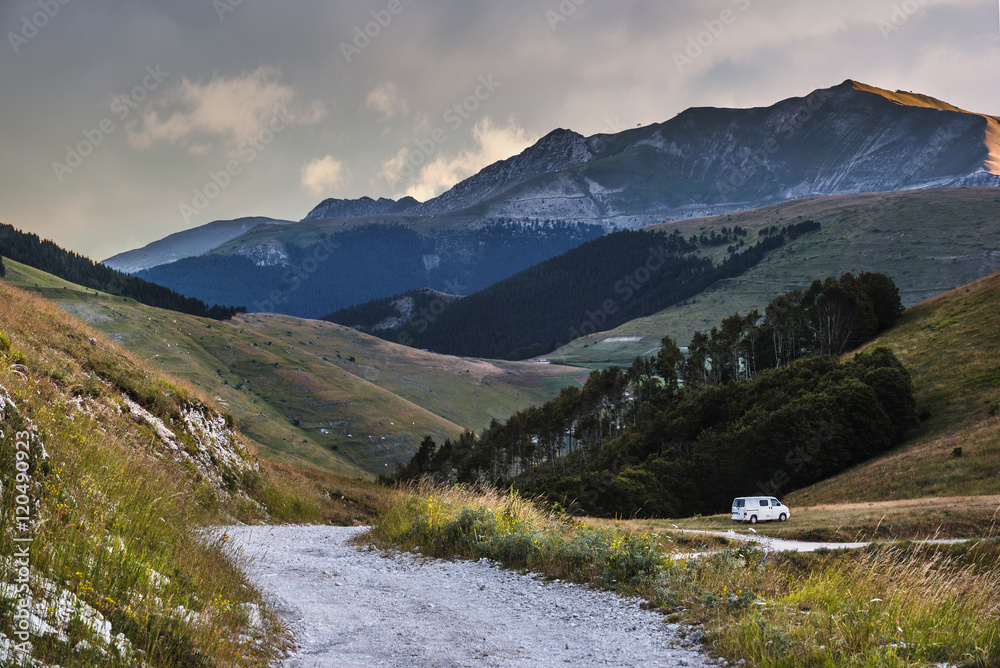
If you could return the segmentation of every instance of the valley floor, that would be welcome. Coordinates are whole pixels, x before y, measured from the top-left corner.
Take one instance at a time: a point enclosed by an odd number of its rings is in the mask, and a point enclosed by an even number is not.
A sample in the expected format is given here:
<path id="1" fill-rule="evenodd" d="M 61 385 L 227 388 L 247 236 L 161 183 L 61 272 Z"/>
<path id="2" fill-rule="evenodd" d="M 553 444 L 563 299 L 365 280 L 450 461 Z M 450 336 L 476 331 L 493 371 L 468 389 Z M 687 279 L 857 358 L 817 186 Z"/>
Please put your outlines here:
<path id="1" fill-rule="evenodd" d="M 299 649 L 284 665 L 297 668 L 328 666 L 566 666 L 710 666 L 718 663 L 695 649 L 680 647 L 680 626 L 666 622 L 661 614 L 640 609 L 639 601 L 573 584 L 514 573 L 485 562 L 429 560 L 407 553 L 388 556 L 378 550 L 356 547 L 349 541 L 364 529 L 315 526 L 241 527 L 227 527 L 233 546 L 250 557 L 250 573 L 292 629 Z"/>

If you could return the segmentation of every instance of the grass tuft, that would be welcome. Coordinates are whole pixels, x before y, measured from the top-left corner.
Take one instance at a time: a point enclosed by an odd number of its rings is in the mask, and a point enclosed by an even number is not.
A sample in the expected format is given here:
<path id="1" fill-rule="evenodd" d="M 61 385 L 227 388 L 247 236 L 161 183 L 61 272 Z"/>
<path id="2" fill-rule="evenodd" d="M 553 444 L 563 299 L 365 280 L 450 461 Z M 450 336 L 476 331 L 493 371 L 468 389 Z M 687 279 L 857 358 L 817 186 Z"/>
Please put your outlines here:
<path id="1" fill-rule="evenodd" d="M 539 504 L 512 491 L 505 494 L 489 488 L 469 487 L 441 487 L 425 480 L 395 491 L 388 510 L 376 520 L 371 536 L 377 543 L 446 558 L 493 559 L 513 568 L 532 570 L 563 579 L 596 584 L 623 591 L 636 592 L 649 585 L 669 563 L 655 547 L 655 537 L 645 532 L 626 532 L 604 527 L 589 527 L 566 515 L 544 510 Z"/>

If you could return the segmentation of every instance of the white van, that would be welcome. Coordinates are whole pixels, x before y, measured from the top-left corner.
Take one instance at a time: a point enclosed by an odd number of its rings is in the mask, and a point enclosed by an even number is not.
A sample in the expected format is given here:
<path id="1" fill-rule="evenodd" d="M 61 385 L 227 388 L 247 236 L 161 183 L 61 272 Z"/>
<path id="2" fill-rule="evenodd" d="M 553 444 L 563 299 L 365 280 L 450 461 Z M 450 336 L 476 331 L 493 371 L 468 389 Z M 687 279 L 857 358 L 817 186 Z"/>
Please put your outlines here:
<path id="1" fill-rule="evenodd" d="M 733 500 L 732 509 L 732 521 L 747 522 L 755 524 L 759 521 L 777 520 L 782 522 L 787 520 L 790 515 L 790 509 L 773 497 L 739 497 Z"/>

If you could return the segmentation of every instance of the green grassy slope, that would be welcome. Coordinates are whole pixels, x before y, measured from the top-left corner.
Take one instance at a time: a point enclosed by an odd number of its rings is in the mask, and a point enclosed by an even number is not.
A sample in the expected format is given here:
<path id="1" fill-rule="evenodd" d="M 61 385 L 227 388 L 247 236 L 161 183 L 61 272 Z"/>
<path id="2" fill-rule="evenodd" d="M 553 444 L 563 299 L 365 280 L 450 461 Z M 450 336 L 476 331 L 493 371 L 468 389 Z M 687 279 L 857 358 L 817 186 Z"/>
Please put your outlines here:
<path id="1" fill-rule="evenodd" d="M 920 409 L 926 419 L 902 447 L 889 454 L 789 496 L 789 502 L 804 505 L 951 496 L 1000 495 L 1000 356 L 1000 274 L 995 274 L 917 305 L 905 311 L 899 324 L 866 347 L 885 346 L 893 350 L 912 373 Z M 961 448 L 961 457 L 954 456 L 955 448 Z"/>
<path id="2" fill-rule="evenodd" d="M 800 200 L 728 215 L 666 223 L 654 227 L 668 230 L 676 228 L 686 235 L 737 225 L 750 229 L 750 240 L 762 228 L 810 219 L 822 222 L 823 230 L 800 237 L 767 257 L 762 263 L 736 278 L 719 282 L 692 301 L 625 324 L 612 330 L 579 339 L 547 356 L 553 362 L 593 367 L 630 363 L 635 356 L 649 354 L 665 334 L 686 345 L 694 331 L 710 329 L 729 314 L 763 308 L 774 297 L 789 290 L 806 287 L 814 279 L 847 272 L 876 271 L 888 274 L 899 285 L 904 304 L 910 305 L 1000 270 L 1000 191 L 993 188 L 950 188 L 930 190 L 836 196 Z M 639 340 L 619 342 L 604 342 L 621 336 Z"/>
<path id="3" fill-rule="evenodd" d="M 580 382 L 581 370 L 544 365 L 460 359 L 421 352 L 386 342 L 331 323 L 255 313 L 222 323 L 147 307 L 133 301 L 85 290 L 25 266 L 8 260 L 8 280 L 44 296 L 94 326 L 157 367 L 206 391 L 235 416 L 241 431 L 263 448 L 261 453 L 288 463 L 308 463 L 339 474 L 366 477 L 392 468 L 396 462 L 408 459 L 424 435 L 430 434 L 440 441 L 458 434 L 463 428 L 482 429 L 493 418 L 504 418 L 516 410 L 553 397 L 564 384 Z"/>
<path id="4" fill-rule="evenodd" d="M 247 558 L 227 550 L 223 540 L 214 541 L 205 530 L 234 522 L 327 522 L 346 525 L 368 523 L 384 504 L 388 489 L 315 470 L 259 459 L 219 402 L 182 379 L 164 376 L 155 366 L 49 301 L 0 279 L 0 554 L 6 559 L 4 587 L 0 588 L 0 661 L 1 665 L 94 666 L 269 666 L 287 646 L 289 637 L 268 601 L 245 576 Z M 58 295 L 65 303 L 90 304 L 100 316 L 102 304 L 132 306 L 123 300 L 89 292 L 10 262 L 11 277 Z M 14 611 L 26 608 L 39 618 L 23 636 Z M 9 654 L 11 641 L 20 645 L 26 656 Z M 149 318 L 165 314 L 148 308 Z"/>
<path id="5" fill-rule="evenodd" d="M 141 361 L 51 304 L 0 280 L 0 553 L 6 558 L 4 595 L 0 597 L 0 645 L 30 640 L 30 663 L 0 650 L 2 665 L 197 665 L 235 665 L 239 654 L 272 659 L 281 643 L 273 613 L 264 609 L 270 628 L 250 624 L 247 604 L 263 606 L 263 599 L 224 551 L 195 533 L 206 526 L 239 519 L 260 520 L 292 498 L 279 494 L 270 477 L 219 414 L 190 388 L 157 375 Z M 30 638 L 16 636 L 15 605 L 22 602 L 54 629 L 33 621 Z M 226 615 L 211 612 L 221 604 L 226 605 Z"/>

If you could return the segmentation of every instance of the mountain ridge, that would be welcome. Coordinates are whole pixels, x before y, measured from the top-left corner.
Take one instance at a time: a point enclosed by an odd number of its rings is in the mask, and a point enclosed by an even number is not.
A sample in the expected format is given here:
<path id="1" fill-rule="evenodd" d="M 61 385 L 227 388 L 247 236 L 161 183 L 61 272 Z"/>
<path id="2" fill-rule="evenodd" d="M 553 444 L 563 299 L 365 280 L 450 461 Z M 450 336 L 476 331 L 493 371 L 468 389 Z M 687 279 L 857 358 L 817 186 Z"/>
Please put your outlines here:
<path id="1" fill-rule="evenodd" d="M 612 231 L 705 216 L 725 214 L 808 197 L 963 186 L 1000 186 L 993 154 L 1000 155 L 1000 126 L 994 117 L 965 111 L 929 96 L 884 90 L 848 79 L 841 84 L 767 106 L 744 109 L 693 107 L 662 123 L 588 137 L 567 129 L 554 130 L 516 156 L 493 163 L 432 200 L 325 200 L 297 225 L 272 225 L 247 231 L 202 254 L 180 260 L 179 264 L 146 268 L 143 277 L 211 303 L 236 296 L 249 307 L 315 318 L 334 310 L 426 287 L 464 295 L 525 269 L 528 250 L 537 250 L 536 264 L 594 237 L 566 232 L 557 244 L 539 222 Z M 342 276 L 308 273 L 319 289 L 331 295 L 327 303 L 283 305 L 269 295 L 287 295 L 314 253 L 334 257 L 344 268 L 357 261 L 359 249 L 380 248 L 376 263 L 377 285 L 355 286 Z M 504 258 L 478 249 L 499 239 L 497 230 L 516 222 L 523 227 L 516 247 L 507 245 Z M 363 217 L 335 217 L 364 212 Z"/>
<path id="2" fill-rule="evenodd" d="M 257 216 L 240 218 L 231 220 L 218 220 L 196 228 L 179 231 L 137 249 L 120 253 L 103 261 L 104 264 L 120 271 L 133 274 L 143 270 L 207 252 L 247 232 L 260 224 L 294 224 L 290 221 Z"/>
<path id="3" fill-rule="evenodd" d="M 396 200 L 381 197 L 376 200 L 370 197 L 365 196 L 357 199 L 344 199 L 328 198 L 311 210 L 300 222 L 310 220 L 334 218 L 351 218 L 385 214 L 395 214 L 402 213 L 420 204 L 417 200 L 409 196 Z"/>
<path id="4" fill-rule="evenodd" d="M 632 228 L 667 220 L 717 214 L 802 197 L 927 187 L 1000 185 L 1000 118 L 966 110 L 928 95 L 904 91 L 891 91 L 850 79 L 836 86 L 778 102 L 770 106 L 750 108 L 690 107 L 668 121 L 611 134 L 596 134 L 588 137 L 564 128 L 554 129 L 518 155 L 493 163 L 430 200 L 421 203 L 411 197 L 340 199 L 328 198 L 312 209 L 302 220 L 358 218 L 388 214 L 410 217 L 452 215 L 479 207 L 478 217 L 540 217 L 565 220 L 586 219 L 611 228 Z M 751 169 L 767 171 L 779 167 L 774 155 L 784 153 L 808 120 L 794 117 L 820 112 L 831 98 L 867 101 L 867 111 L 905 110 L 954 114 L 965 130 L 978 135 L 982 155 L 967 161 L 962 170 L 933 175 L 936 154 L 954 148 L 957 128 L 938 127 L 939 134 L 927 133 L 915 169 L 892 182 L 844 185 L 844 175 L 814 174 L 813 182 L 803 179 L 772 192 L 743 192 L 743 200 L 728 201 L 719 195 L 741 195 L 739 187 L 714 187 L 684 199 L 685 192 L 676 193 L 675 201 L 631 212 L 612 196 L 625 191 L 620 184 L 601 182 L 596 163 L 614 162 L 623 156 L 641 161 L 648 148 L 678 158 L 699 152 L 685 149 L 682 136 L 665 136 L 663 132 L 676 126 L 687 131 L 704 124 L 704 119 L 728 115 L 762 116 L 762 127 L 770 129 L 756 145 L 740 145 L 739 134 L 723 132 L 730 146 L 714 146 L 716 154 L 730 156 L 721 176 L 752 177 Z M 157 265 L 131 259 L 139 251 L 129 251 L 105 260 L 111 266 L 131 273 Z M 159 264 L 206 252 L 240 235 L 236 233 L 208 248 L 204 244 L 187 252 L 156 258 Z M 868 148 L 881 150 L 902 138 L 898 136 Z M 193 233 L 184 230 L 143 248 Z M 222 227 L 227 221 L 216 221 L 197 229 Z M 703 176 L 710 176 L 707 164 L 695 165 Z M 569 199 L 579 200 L 575 206 L 556 202 Z M 777 112 L 778 118 L 767 118 L 769 111 Z M 912 158 L 896 161 L 905 166 Z M 986 124 L 977 129 L 977 118 Z M 975 155 L 975 146 L 965 146 Z"/>
<path id="5" fill-rule="evenodd" d="M 985 141 L 989 154 L 985 167 L 988 172 L 994 175 L 1000 175 L 1000 118 L 965 110 L 933 97 L 925 95 L 899 90 L 892 92 L 852 80 L 851 82 L 856 89 L 880 95 L 903 106 L 912 106 L 944 110 L 980 116 L 987 120 L 987 128 Z"/>

